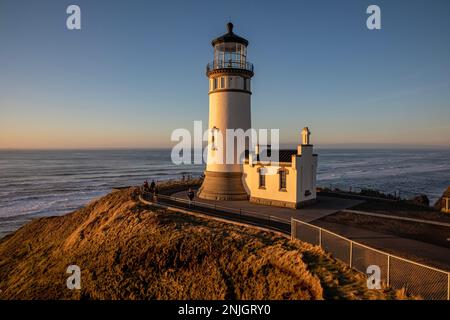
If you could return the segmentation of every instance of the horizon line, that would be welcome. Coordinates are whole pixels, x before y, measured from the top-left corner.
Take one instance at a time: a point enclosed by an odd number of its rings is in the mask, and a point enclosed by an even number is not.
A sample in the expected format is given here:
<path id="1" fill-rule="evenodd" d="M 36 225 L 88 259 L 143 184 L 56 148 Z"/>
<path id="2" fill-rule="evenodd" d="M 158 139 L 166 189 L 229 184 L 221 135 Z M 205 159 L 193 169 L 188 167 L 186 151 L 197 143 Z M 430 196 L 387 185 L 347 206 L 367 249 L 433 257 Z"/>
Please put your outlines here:
<path id="1" fill-rule="evenodd" d="M 393 143 L 389 144 L 383 143 L 338 143 L 334 144 L 326 143 L 321 144 L 314 144 L 314 147 L 318 149 L 342 149 L 346 148 L 361 149 L 392 149 L 396 148 L 405 149 L 450 149 L 450 145 L 442 145 L 402 144 L 397 144 Z M 82 146 L 78 147 L 0 147 L 0 151 L 23 151 L 68 150 L 169 150 L 173 148 L 173 146 L 156 147 L 148 146 Z M 299 144 L 291 143 L 280 144 L 280 149 L 289 149 L 294 148 Z M 194 150 L 199 150 L 199 148 L 191 148 Z"/>

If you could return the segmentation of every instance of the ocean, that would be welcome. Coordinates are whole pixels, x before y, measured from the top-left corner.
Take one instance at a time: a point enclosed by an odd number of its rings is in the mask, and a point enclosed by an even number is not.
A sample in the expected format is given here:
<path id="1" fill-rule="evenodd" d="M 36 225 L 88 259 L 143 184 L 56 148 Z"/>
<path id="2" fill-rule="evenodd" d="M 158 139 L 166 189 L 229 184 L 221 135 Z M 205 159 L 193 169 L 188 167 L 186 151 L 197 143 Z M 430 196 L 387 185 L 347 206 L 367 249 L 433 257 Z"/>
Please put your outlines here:
<path id="1" fill-rule="evenodd" d="M 171 160 L 170 150 L 52 150 L 30 151 L 0 150 L 0 238 L 34 218 L 45 216 L 60 215 L 76 210 L 93 199 L 109 193 L 113 187 L 133 185 L 141 185 L 145 179 L 163 180 L 180 178 L 185 175 L 199 176 L 205 168 L 201 165 L 174 165 Z M 316 149 L 319 155 L 318 186 L 357 190 L 365 187 L 389 193 L 399 192 L 401 197 L 407 198 L 419 194 L 426 194 L 433 204 L 442 194 L 444 190 L 450 183 L 450 150 L 364 149 Z"/>

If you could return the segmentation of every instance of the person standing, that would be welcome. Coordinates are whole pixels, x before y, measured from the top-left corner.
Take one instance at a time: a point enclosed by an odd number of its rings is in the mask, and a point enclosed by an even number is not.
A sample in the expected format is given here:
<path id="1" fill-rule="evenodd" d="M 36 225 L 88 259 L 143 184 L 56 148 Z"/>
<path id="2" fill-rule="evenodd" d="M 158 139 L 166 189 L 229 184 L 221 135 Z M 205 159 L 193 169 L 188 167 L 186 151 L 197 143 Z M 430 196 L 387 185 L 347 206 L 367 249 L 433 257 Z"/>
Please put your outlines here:
<path id="1" fill-rule="evenodd" d="M 159 191 L 157 186 L 155 185 L 157 184 L 155 184 L 153 192 L 153 201 L 156 202 L 158 201 L 158 193 Z"/>
<path id="2" fill-rule="evenodd" d="M 150 185 L 150 192 L 153 193 L 156 185 L 154 180 L 153 179 Z"/>
<path id="3" fill-rule="evenodd" d="M 191 189 L 193 188 L 189 188 L 188 193 L 187 191 L 187 195 L 189 199 L 189 207 L 191 207 L 191 204 L 193 200 L 195 195 L 193 190 Z"/>
<path id="4" fill-rule="evenodd" d="M 143 189 L 142 192 L 144 199 L 148 196 L 149 190 L 149 185 L 147 180 L 146 179 L 143 185 Z"/>

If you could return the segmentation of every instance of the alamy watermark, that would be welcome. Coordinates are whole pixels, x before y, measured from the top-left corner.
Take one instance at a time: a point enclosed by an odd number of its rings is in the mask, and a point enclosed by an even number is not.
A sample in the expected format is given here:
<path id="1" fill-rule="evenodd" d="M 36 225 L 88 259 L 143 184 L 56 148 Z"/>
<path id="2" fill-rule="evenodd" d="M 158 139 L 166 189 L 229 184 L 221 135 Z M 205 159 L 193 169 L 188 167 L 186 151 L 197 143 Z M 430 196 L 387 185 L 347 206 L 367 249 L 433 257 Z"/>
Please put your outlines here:
<path id="1" fill-rule="evenodd" d="M 66 14 L 70 15 L 66 18 L 66 26 L 68 30 L 81 30 L 81 9 L 79 5 L 73 4 L 66 7 Z M 381 8 L 377 5 L 369 5 L 366 10 L 366 13 L 371 15 L 366 19 L 366 25 L 369 30 L 381 30 Z"/>
<path id="2" fill-rule="evenodd" d="M 81 8 L 77 5 L 69 5 L 66 10 L 66 13 L 70 15 L 66 18 L 66 26 L 68 30 L 81 30 Z"/>
<path id="3" fill-rule="evenodd" d="M 67 278 L 66 283 L 68 289 L 73 290 L 75 289 L 80 290 L 81 288 L 81 270 L 79 266 L 75 265 L 69 265 L 66 271 L 66 273 L 72 274 Z"/>
<path id="4" fill-rule="evenodd" d="M 194 126 L 193 135 L 188 129 L 180 128 L 174 130 L 171 135 L 171 141 L 178 143 L 172 148 L 171 156 L 172 162 L 177 165 L 186 164 L 242 164 L 246 159 L 249 161 L 257 160 L 262 163 L 278 162 L 279 158 L 279 129 L 255 129 L 251 128 L 244 131 L 243 129 L 226 129 L 224 132 L 218 128 L 203 129 L 202 121 L 194 121 Z"/>
<path id="5" fill-rule="evenodd" d="M 366 274 L 368 275 L 367 282 L 367 288 L 370 289 L 381 289 L 381 270 L 379 266 L 377 265 L 369 265 L 366 270 Z"/>
<path id="6" fill-rule="evenodd" d="M 369 30 L 380 30 L 381 28 L 381 10 L 379 6 L 375 5 L 371 5 L 367 8 L 366 13 L 371 15 L 366 19 L 366 25 Z"/>

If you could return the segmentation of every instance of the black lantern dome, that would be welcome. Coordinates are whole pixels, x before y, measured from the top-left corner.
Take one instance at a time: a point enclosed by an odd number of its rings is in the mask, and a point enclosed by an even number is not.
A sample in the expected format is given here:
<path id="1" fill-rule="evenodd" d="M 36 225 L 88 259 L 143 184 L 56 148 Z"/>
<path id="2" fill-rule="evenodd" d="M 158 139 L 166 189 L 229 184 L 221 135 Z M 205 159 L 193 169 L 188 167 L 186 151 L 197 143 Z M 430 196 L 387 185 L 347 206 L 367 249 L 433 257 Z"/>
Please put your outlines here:
<path id="1" fill-rule="evenodd" d="M 233 33 L 233 25 L 230 21 L 227 25 L 228 32 L 225 34 L 217 38 L 212 41 L 212 46 L 214 46 L 217 44 L 227 42 L 233 42 L 243 44 L 244 46 L 248 46 L 248 41 L 245 39 Z"/>

